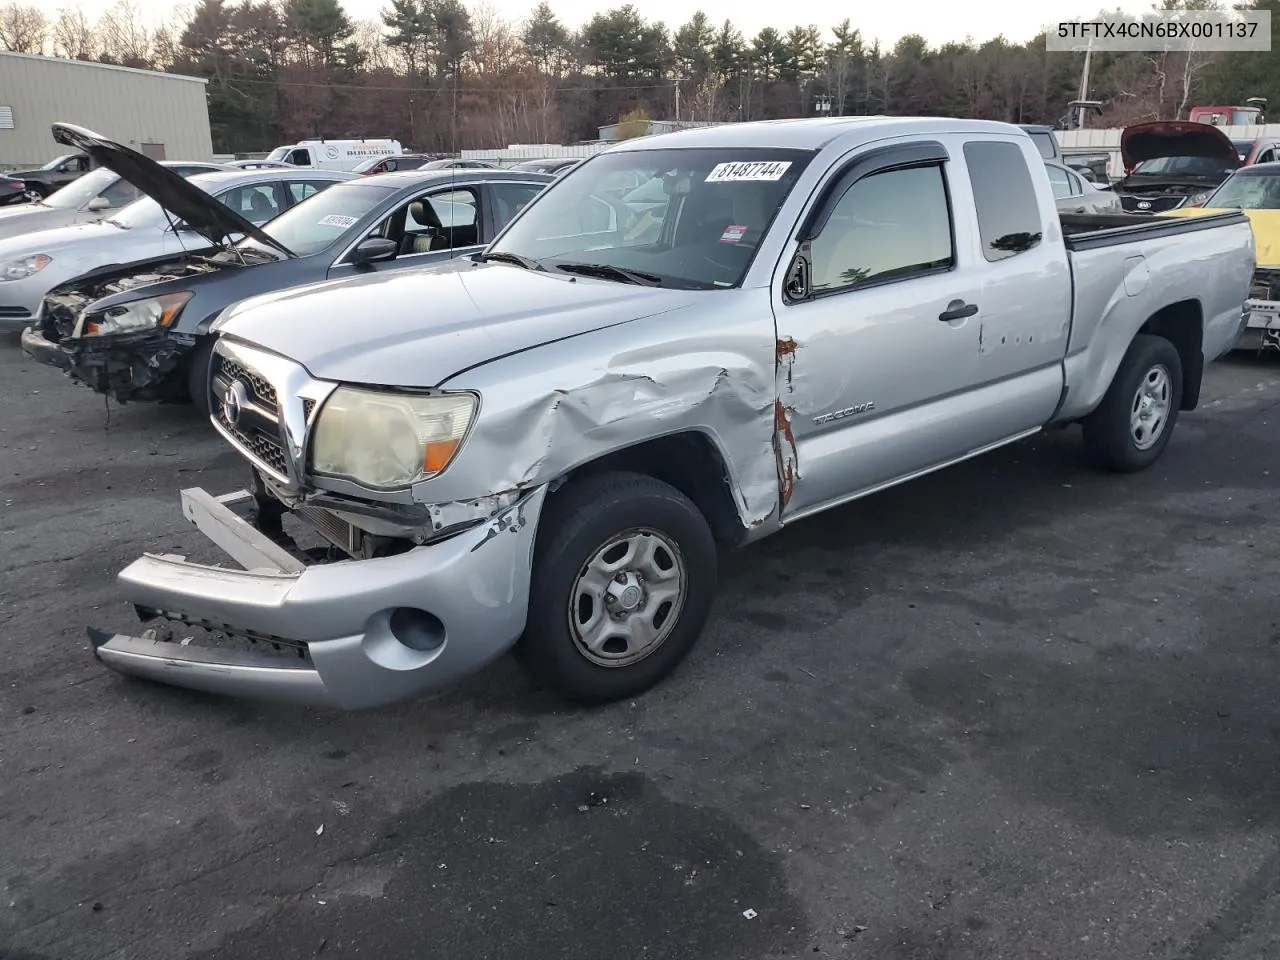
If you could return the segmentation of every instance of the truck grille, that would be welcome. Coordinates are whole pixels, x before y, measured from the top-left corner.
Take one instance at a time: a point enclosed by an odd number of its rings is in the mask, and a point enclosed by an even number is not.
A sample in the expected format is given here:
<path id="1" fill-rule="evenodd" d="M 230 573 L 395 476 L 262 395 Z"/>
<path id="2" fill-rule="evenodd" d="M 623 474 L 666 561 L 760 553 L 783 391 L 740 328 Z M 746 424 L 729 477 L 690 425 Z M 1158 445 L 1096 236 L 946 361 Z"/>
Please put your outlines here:
<path id="1" fill-rule="evenodd" d="M 278 397 L 276 389 L 265 377 L 236 360 L 215 350 L 211 359 L 211 387 L 214 401 L 213 406 L 218 424 L 233 437 L 242 450 L 282 480 L 287 480 L 289 474 L 284 444 L 280 433 Z M 243 386 L 248 401 L 241 405 L 234 423 L 227 414 L 226 396 L 237 381 Z"/>

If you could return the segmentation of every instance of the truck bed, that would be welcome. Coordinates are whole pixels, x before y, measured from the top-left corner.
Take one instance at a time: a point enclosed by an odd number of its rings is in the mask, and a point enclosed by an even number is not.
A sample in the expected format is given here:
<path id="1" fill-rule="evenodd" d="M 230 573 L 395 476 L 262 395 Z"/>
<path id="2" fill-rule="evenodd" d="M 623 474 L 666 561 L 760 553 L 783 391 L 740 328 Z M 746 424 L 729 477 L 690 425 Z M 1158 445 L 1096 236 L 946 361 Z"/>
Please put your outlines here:
<path id="1" fill-rule="evenodd" d="M 1188 218 L 1176 218 L 1145 214 L 1060 214 L 1066 246 L 1071 251 L 1083 251 L 1161 237 L 1188 234 L 1236 223 L 1248 221 L 1243 213 L 1238 211 Z"/>

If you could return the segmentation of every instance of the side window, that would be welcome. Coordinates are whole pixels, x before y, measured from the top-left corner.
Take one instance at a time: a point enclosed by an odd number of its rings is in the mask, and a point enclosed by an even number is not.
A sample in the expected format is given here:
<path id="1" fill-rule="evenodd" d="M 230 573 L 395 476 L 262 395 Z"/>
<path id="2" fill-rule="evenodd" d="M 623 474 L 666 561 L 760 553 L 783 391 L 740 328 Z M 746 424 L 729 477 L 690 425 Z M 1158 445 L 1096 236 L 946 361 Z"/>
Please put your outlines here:
<path id="1" fill-rule="evenodd" d="M 983 142 L 975 141 L 964 144 L 964 155 L 974 197 L 983 254 L 987 261 L 995 262 L 1030 250 L 1042 240 L 1043 230 L 1035 189 L 1024 154 L 1015 143 L 990 141 Z"/>
<path id="2" fill-rule="evenodd" d="M 399 256 L 415 255 L 472 246 L 479 244 L 478 199 L 474 190 L 465 188 L 439 191 L 423 195 L 398 209 L 382 222 L 370 235 L 394 240 L 399 244 Z"/>
<path id="3" fill-rule="evenodd" d="M 87 158 L 81 156 L 77 156 L 70 159 L 65 166 L 65 172 L 76 173 L 84 172 L 87 168 Z"/>
<path id="4" fill-rule="evenodd" d="M 311 166 L 310 152 L 305 148 L 300 148 L 292 151 L 288 158 L 288 162 L 297 166 Z"/>
<path id="5" fill-rule="evenodd" d="M 492 188 L 492 194 L 494 198 L 494 227 L 495 233 L 503 228 L 542 191 L 540 185 L 513 183 L 495 183 Z"/>
<path id="6" fill-rule="evenodd" d="M 279 213 L 279 206 L 273 183 L 248 185 L 234 188 L 220 197 L 221 202 L 246 219 L 256 224 L 261 224 L 271 219 Z"/>
<path id="7" fill-rule="evenodd" d="M 1072 196 L 1072 186 L 1069 174 L 1061 168 L 1045 165 L 1052 187 L 1055 198 L 1060 199 Z"/>
<path id="8" fill-rule="evenodd" d="M 297 203 L 319 192 L 329 185 L 328 183 L 320 183 L 309 181 L 288 181 L 288 187 L 293 203 Z"/>
<path id="9" fill-rule="evenodd" d="M 138 189 L 124 179 L 120 178 L 97 195 L 106 199 L 112 209 L 122 207 L 136 200 L 140 195 Z"/>
<path id="10" fill-rule="evenodd" d="M 838 201 L 820 235 L 811 244 L 812 289 L 816 292 L 830 291 L 862 283 L 903 278 L 949 266 L 954 260 L 951 217 L 943 170 L 940 164 L 879 172 L 856 181 Z"/>
<path id="11" fill-rule="evenodd" d="M 1260 153 L 1255 162 L 1260 163 L 1273 162 L 1276 158 L 1276 151 L 1274 147 L 1265 150 Z"/>
<path id="12" fill-rule="evenodd" d="M 375 172 L 396 172 L 399 168 L 396 159 L 387 159 L 375 167 Z"/>

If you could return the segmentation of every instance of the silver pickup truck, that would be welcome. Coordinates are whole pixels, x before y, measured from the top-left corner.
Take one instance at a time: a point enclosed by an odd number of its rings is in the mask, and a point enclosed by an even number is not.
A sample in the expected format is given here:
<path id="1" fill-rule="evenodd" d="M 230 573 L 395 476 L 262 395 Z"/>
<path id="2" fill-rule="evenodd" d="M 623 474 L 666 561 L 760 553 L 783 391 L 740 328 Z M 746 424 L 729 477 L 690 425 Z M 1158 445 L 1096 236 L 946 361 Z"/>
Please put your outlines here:
<path id="1" fill-rule="evenodd" d="M 1254 237 L 1242 213 L 1170 221 L 1129 215 L 1060 217 L 1037 147 L 1014 125 L 943 119 L 843 118 L 727 125 L 635 140 L 595 156 L 549 187 L 481 254 L 447 267 L 330 282 L 247 300 L 219 318 L 210 378 L 212 423 L 252 467 L 248 489 L 219 497 L 194 487 L 181 493 L 186 515 L 241 567 L 201 565 L 172 555 L 144 555 L 119 574 L 121 592 L 153 626 L 138 635 L 89 630 L 96 657 L 113 669 L 203 691 L 352 708 L 376 706 L 456 681 L 512 648 L 533 673 L 566 698 L 591 704 L 636 695 L 675 669 L 702 631 L 716 590 L 718 549 L 757 541 L 796 521 L 1057 425 L 1081 423 L 1087 454 L 1111 471 L 1140 471 L 1161 456 L 1181 412 L 1197 406 L 1204 364 L 1227 352 L 1241 332 L 1254 263 Z"/>

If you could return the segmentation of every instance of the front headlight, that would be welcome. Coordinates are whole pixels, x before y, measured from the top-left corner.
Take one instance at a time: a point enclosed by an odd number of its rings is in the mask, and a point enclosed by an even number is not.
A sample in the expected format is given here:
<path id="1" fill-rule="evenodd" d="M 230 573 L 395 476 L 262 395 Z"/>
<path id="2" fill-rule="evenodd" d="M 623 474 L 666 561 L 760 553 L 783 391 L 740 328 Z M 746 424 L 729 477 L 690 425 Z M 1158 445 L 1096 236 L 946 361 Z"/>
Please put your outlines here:
<path id="1" fill-rule="evenodd" d="M 474 417 L 477 401 L 472 394 L 452 393 L 432 396 L 382 392 L 345 386 L 335 389 L 319 413 L 312 440 L 311 465 L 315 474 L 350 480 L 370 488 L 385 490 L 402 488 L 440 473 L 452 461 Z"/>
<path id="2" fill-rule="evenodd" d="M 24 279 L 38 272 L 52 262 L 52 258 L 44 254 L 37 254 L 16 259 L 0 265 L 0 281 L 14 281 Z"/>
<path id="3" fill-rule="evenodd" d="M 189 292 L 180 292 L 111 307 L 102 313 L 90 317 L 85 324 L 85 335 L 106 335 L 139 332 L 171 325 L 177 318 L 193 294 Z"/>
<path id="4" fill-rule="evenodd" d="M 1180 206 L 1187 207 L 1198 207 L 1204 204 L 1210 195 L 1210 192 L 1203 192 L 1185 198 Z"/>

